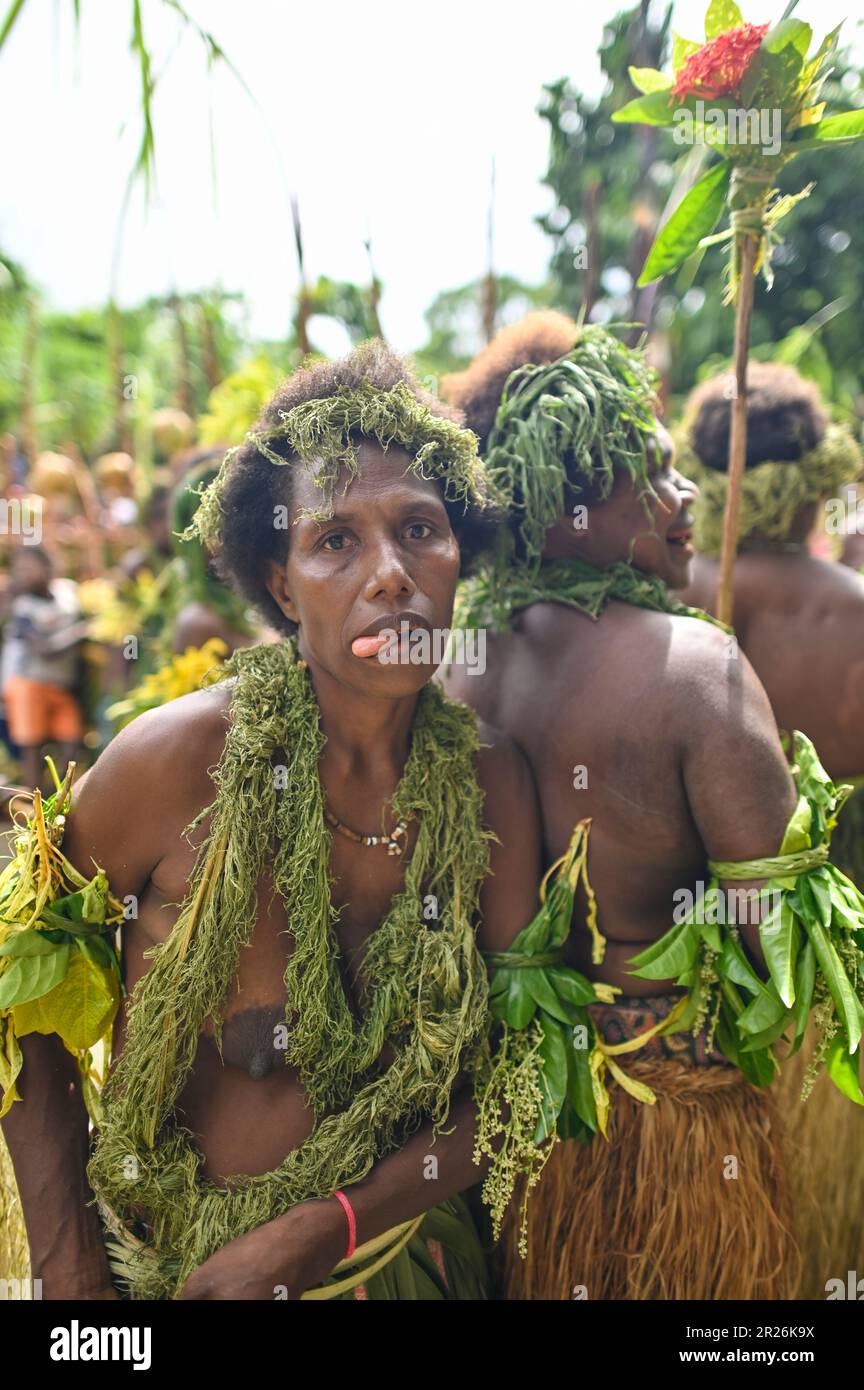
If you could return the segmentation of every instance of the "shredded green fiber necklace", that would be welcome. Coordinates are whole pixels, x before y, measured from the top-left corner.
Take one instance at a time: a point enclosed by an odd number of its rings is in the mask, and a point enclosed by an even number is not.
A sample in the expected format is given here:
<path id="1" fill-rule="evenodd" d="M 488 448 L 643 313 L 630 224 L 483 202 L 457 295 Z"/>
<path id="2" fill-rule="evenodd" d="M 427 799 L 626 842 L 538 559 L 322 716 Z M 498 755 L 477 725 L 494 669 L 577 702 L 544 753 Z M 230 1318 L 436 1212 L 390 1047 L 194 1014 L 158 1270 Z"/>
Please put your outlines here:
<path id="1" fill-rule="evenodd" d="M 391 806 L 397 820 L 417 819 L 417 843 L 404 861 L 405 883 L 367 943 L 361 969 L 366 1005 L 358 1019 L 349 1006 L 338 965 L 340 952 L 331 897 L 330 844 L 318 766 L 324 742 L 311 678 L 289 642 L 240 650 L 224 673 L 236 677 L 225 747 L 214 777 L 217 796 L 188 829 L 211 819 L 177 922 L 130 999 L 125 1047 L 103 1093 L 103 1122 L 89 1168 L 90 1183 L 104 1205 L 127 1227 L 142 1220 L 147 1228 L 146 1248 L 134 1270 L 131 1290 L 136 1298 L 172 1298 L 189 1273 L 226 1242 L 275 1218 L 294 1205 L 363 1178 L 378 1158 L 398 1147 L 421 1123 L 447 1121 L 451 1088 L 462 1067 L 483 1057 L 486 1047 L 488 978 L 474 936 L 480 885 L 488 869 L 488 840 L 474 764 L 478 738 L 473 714 L 428 685 L 418 699 L 409 755 Z M 297 1069 L 317 1119 L 312 1134 L 273 1172 L 214 1185 L 202 1175 L 202 1156 L 174 1115 L 207 1018 L 219 1023 L 241 949 L 251 941 L 257 915 L 256 885 L 272 853 L 273 887 L 285 905 L 294 946 L 285 971 L 287 1042 L 284 1061 Z M 424 922 L 424 898 L 431 893 L 437 902 L 437 920 Z M 384 1068 L 379 1059 L 386 1043 L 394 1059 Z"/>
<path id="2" fill-rule="evenodd" d="M 516 612 L 538 602 L 557 602 L 571 606 L 595 621 L 612 599 L 655 611 L 701 619 L 729 631 L 724 625 L 700 609 L 688 606 L 674 599 L 660 577 L 643 572 L 622 561 L 601 569 L 575 557 L 530 567 L 512 564 L 479 574 L 460 586 L 453 626 L 506 628 Z"/>

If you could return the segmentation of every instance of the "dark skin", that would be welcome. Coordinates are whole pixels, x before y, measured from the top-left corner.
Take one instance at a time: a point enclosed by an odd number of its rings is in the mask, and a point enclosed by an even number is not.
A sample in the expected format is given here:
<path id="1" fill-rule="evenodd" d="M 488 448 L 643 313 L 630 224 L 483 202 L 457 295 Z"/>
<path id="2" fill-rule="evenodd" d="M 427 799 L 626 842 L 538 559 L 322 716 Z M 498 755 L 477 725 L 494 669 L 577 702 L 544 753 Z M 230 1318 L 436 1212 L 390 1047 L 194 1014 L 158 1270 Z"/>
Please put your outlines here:
<path id="1" fill-rule="evenodd" d="M 540 795 L 546 865 L 564 854 L 576 821 L 591 817 L 589 868 L 607 946 L 603 965 L 592 965 L 584 902 L 577 901 L 568 948 L 570 962 L 594 979 L 617 985 L 629 996 L 669 993 L 672 982 L 639 980 L 628 974 L 627 961 L 671 927 L 675 891 L 707 880 L 707 857 L 739 860 L 776 853 L 796 799 L 767 699 L 745 657 L 731 655 L 723 632 L 699 620 L 656 613 L 612 601 L 596 622 L 558 603 L 536 603 L 518 614 L 508 634 L 487 637 L 487 668 L 480 677 L 453 666 L 447 688 L 516 739 L 529 760 Z M 670 441 L 662 436 L 662 459 L 652 478 L 656 494 L 648 515 L 630 480 L 619 479 L 609 501 L 590 507 L 587 530 L 575 531 L 570 517 L 563 517 L 547 534 L 546 558 L 580 556 L 600 567 L 625 558 L 670 582 L 687 572 L 690 559 L 688 511 L 697 489 L 672 468 Z M 760 960 L 757 927 L 741 928 L 754 959 Z M 574 787 L 574 768 L 587 770 L 587 786 Z"/>
<path id="2" fill-rule="evenodd" d="M 784 548 L 777 541 L 755 535 L 742 544 L 735 563 L 733 624 L 742 647 L 765 688 L 779 727 L 788 730 L 801 729 L 813 742 L 829 774 L 836 780 L 864 775 L 864 579 L 848 567 L 815 558 L 805 547 L 817 507 L 804 507 L 794 520 Z M 687 602 L 715 612 L 720 560 L 700 554 L 694 562 L 692 581 L 680 596 Z"/>
<path id="3" fill-rule="evenodd" d="M 403 771 L 417 698 L 432 669 L 359 660 L 351 651 L 351 640 L 378 617 L 411 609 L 443 628 L 449 625 L 460 554 L 437 486 L 405 474 L 407 455 L 364 443 L 360 450 L 362 475 L 336 503 L 340 517 L 323 526 L 301 518 L 291 530 L 287 565 L 271 569 L 269 587 L 284 614 L 300 624 L 299 646 L 312 676 L 327 744 L 319 768 L 327 804 L 340 819 L 366 834 L 392 824 L 388 804 Z M 218 687 L 190 695 L 140 717 L 111 744 L 78 786 L 67 829 L 66 852 L 83 869 L 94 859 L 105 869 L 117 896 L 137 895 L 139 915 L 124 928 L 124 972 L 129 990 L 150 965 L 143 952 L 166 939 L 177 916 L 206 823 L 188 844 L 181 831 L 215 793 L 210 774 L 223 749 L 230 692 Z M 259 885 L 259 916 L 250 946 L 243 952 L 224 1016 L 222 1061 L 208 1032 L 202 1036 L 192 1073 L 178 1101 L 184 1124 L 194 1131 L 210 1180 L 269 1171 L 310 1134 L 313 1117 L 297 1075 L 273 1047 L 274 1027 L 285 1021 L 284 968 L 292 944 L 282 903 L 272 901 L 267 877 Z M 24 1037 L 23 1100 L 2 1123 L 18 1174 L 34 1268 L 48 1297 L 112 1297 L 107 1266 L 84 1175 L 87 1119 L 57 1038 Z M 189 1278 L 181 1296 L 188 1299 L 272 1298 L 276 1285 L 285 1285 L 292 1299 L 327 1275 L 346 1252 L 346 1218 L 336 1199 L 307 1202 L 222 1248 Z M 482 893 L 478 938 L 483 948 L 504 949 L 535 912 L 539 873 L 539 830 L 529 769 L 510 740 L 481 726 L 482 749 L 476 764 L 489 826 L 500 837 Z M 475 1107 L 467 1092 L 454 1100 L 455 1129 L 432 1145 L 429 1125 L 349 1190 L 360 1244 L 469 1186 L 483 1174 L 472 1162 Z M 384 917 L 405 876 L 401 860 L 332 834 L 331 857 L 343 979 L 352 1004 L 362 1001 L 359 968 L 365 943 Z M 321 503 L 313 483 L 296 470 L 294 511 Z M 438 1156 L 438 1182 L 424 1180 L 424 1157 Z M 114 1038 L 118 1053 L 124 1044 L 122 1014 Z"/>

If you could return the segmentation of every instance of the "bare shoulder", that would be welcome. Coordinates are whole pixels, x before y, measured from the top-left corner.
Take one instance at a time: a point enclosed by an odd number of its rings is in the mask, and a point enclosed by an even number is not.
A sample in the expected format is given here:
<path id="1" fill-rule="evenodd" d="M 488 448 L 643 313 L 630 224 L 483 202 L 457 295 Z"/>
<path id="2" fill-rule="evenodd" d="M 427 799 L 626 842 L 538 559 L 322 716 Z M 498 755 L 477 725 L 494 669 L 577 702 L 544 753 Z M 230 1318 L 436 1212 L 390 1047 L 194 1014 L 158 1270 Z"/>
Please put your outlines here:
<path id="1" fill-rule="evenodd" d="M 204 770 L 221 755 L 227 732 L 233 679 L 186 695 L 140 715 L 114 738 L 101 755 L 90 774 L 93 779 L 101 768 L 104 774 L 121 775 L 132 772 L 147 777 L 157 776 L 171 783 L 185 781 L 197 770 Z"/>
<path id="2" fill-rule="evenodd" d="M 76 785 L 64 842 L 69 857 L 84 873 L 94 861 L 105 869 L 115 893 L 139 892 L 151 873 L 192 819 L 214 799 L 211 774 L 221 756 L 228 728 L 230 698 L 229 681 L 180 698 L 139 716 L 108 745 L 84 778 Z"/>
<path id="3" fill-rule="evenodd" d="M 764 690 L 735 635 L 710 622 L 685 616 L 675 616 L 670 619 L 671 633 L 668 655 L 668 697 L 670 710 L 698 723 L 721 714 L 728 718 L 741 718 L 752 705 L 770 711 Z"/>

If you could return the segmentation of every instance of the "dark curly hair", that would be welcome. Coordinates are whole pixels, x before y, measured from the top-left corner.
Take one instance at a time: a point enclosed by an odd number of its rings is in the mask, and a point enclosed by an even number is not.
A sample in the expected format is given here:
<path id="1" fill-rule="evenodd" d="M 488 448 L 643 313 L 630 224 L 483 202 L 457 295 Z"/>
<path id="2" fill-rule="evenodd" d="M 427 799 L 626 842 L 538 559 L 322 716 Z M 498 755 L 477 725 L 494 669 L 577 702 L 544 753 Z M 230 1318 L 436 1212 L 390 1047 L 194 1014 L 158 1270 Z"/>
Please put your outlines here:
<path id="1" fill-rule="evenodd" d="M 259 611 L 271 627 L 284 634 L 292 634 L 297 626 L 285 616 L 266 588 L 264 578 L 268 562 L 286 563 L 291 531 L 274 527 L 274 508 L 290 505 L 292 470 L 275 466 L 249 441 L 236 451 L 222 497 L 222 541 L 215 560 L 217 573 Z M 463 425 L 463 415 L 424 390 L 406 360 L 379 340 L 369 340 L 341 359 L 316 361 L 297 370 L 283 382 L 258 419 L 255 432 L 279 426 L 283 414 L 306 402 L 330 398 L 342 388 L 355 389 L 365 382 L 383 391 L 405 384 L 419 403 L 436 416 Z M 469 573 L 473 559 L 491 545 L 502 514 L 493 507 L 445 499 L 445 506 L 462 555 L 462 573 Z M 269 447 L 289 462 L 294 457 L 286 441 L 276 438 Z"/>
<path id="2" fill-rule="evenodd" d="M 481 454 L 485 453 L 488 436 L 492 428 L 507 380 L 513 371 L 528 364 L 549 365 L 573 350 L 579 331 L 576 322 L 557 310 L 540 310 L 528 314 L 521 320 L 502 329 L 495 337 L 473 360 L 465 370 L 445 376 L 442 381 L 442 394 L 449 403 L 464 414 L 466 426 L 479 436 Z"/>
<path id="3" fill-rule="evenodd" d="M 745 466 L 751 468 L 768 461 L 795 461 L 818 445 L 825 435 L 828 419 L 816 385 L 804 378 L 792 367 L 785 364 L 750 362 L 747 376 L 747 446 Z M 686 414 L 692 422 L 691 441 L 693 449 L 705 467 L 718 472 L 727 472 L 731 411 L 728 389 L 731 379 L 727 371 L 699 385 L 690 395 Z"/>

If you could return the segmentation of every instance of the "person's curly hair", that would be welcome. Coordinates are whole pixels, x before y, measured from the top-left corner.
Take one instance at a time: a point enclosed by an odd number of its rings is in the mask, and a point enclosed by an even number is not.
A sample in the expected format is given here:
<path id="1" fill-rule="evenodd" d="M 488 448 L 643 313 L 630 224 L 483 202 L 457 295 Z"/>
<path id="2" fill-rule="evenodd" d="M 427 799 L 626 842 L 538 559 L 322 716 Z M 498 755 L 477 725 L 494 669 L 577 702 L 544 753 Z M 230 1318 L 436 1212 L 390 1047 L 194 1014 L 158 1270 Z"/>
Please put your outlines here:
<path id="1" fill-rule="evenodd" d="M 441 388 L 444 399 L 463 412 L 467 426 L 479 437 L 481 455 L 485 452 L 488 436 L 492 428 L 507 380 L 513 371 L 528 364 L 540 366 L 555 362 L 573 349 L 578 338 L 578 326 L 566 315 L 554 309 L 531 312 L 521 320 L 501 330 L 487 347 L 483 349 L 465 370 L 447 375 L 442 379 Z"/>
<path id="2" fill-rule="evenodd" d="M 292 469 L 275 466 L 250 440 L 235 452 L 221 500 L 223 519 L 221 544 L 216 557 L 217 573 L 261 613 L 269 625 L 281 633 L 292 634 L 297 626 L 283 614 L 265 586 L 267 562 L 286 563 L 291 530 L 274 527 L 275 507 L 290 506 Z M 342 359 L 315 361 L 298 369 L 284 381 L 259 417 L 252 434 L 279 426 L 283 415 L 306 402 L 329 399 L 343 388 L 355 389 L 365 383 L 384 392 L 402 384 L 434 416 L 463 425 L 462 413 L 442 402 L 422 388 L 407 361 L 378 339 L 361 344 Z M 444 503 L 462 554 L 462 573 L 467 573 L 475 556 L 490 545 L 501 514 L 492 506 L 482 507 L 475 501 L 457 502 L 445 497 Z M 288 461 L 295 459 L 286 440 L 275 438 L 269 448 Z"/>
<path id="3" fill-rule="evenodd" d="M 817 388 L 814 383 L 803 378 L 794 367 L 778 363 L 750 362 L 747 376 L 747 445 L 745 467 L 751 468 L 768 461 L 781 462 L 795 461 L 822 442 L 829 422 Z M 705 467 L 717 472 L 727 472 L 731 411 L 730 387 L 735 380 L 729 372 L 724 372 L 699 385 L 690 395 L 687 405 L 691 447 Z"/>

